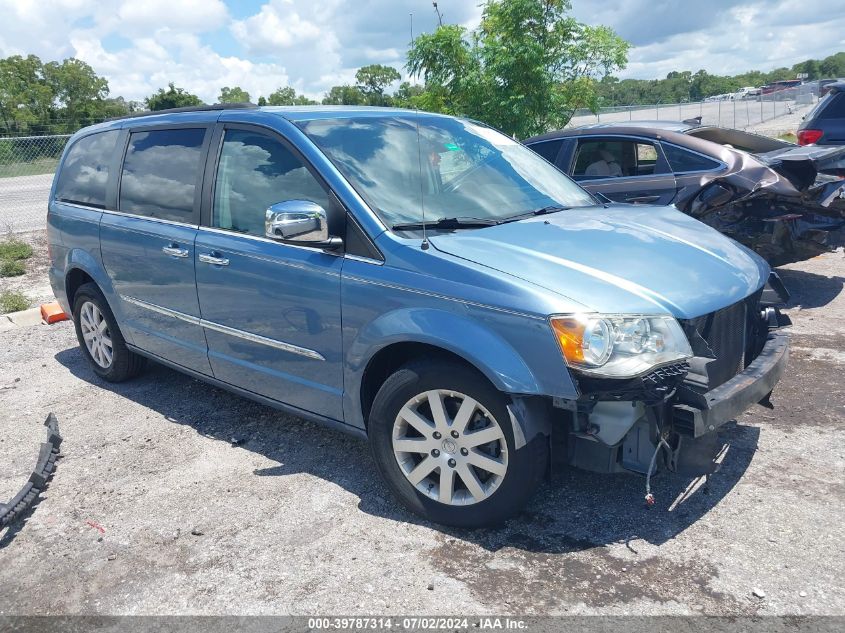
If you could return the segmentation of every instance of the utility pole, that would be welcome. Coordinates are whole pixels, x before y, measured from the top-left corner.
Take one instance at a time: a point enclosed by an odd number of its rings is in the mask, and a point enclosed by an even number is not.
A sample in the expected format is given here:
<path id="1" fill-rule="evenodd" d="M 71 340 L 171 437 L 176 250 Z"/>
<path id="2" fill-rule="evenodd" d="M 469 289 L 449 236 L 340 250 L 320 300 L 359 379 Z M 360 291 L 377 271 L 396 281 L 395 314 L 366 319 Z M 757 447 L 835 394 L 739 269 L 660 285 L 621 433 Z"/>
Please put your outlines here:
<path id="1" fill-rule="evenodd" d="M 438 3 L 435 1 L 432 2 L 435 11 L 437 15 L 438 19 L 439 26 L 443 27 L 442 16 L 442 15 L 439 10 Z"/>

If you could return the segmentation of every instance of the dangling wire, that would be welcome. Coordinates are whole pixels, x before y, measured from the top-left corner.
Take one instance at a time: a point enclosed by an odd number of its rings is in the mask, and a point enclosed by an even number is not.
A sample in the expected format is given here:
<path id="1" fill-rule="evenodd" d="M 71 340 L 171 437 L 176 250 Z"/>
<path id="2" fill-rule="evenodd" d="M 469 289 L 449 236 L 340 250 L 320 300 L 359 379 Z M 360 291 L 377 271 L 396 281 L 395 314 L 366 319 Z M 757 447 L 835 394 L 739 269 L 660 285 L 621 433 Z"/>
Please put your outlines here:
<path id="1" fill-rule="evenodd" d="M 671 454 L 671 448 L 663 437 L 661 437 L 652 457 L 647 474 L 646 481 L 646 491 L 645 500 L 647 505 L 650 506 L 654 505 L 655 501 L 654 495 L 650 492 L 650 482 L 656 462 L 657 455 L 662 447 L 665 447 L 667 451 Z"/>

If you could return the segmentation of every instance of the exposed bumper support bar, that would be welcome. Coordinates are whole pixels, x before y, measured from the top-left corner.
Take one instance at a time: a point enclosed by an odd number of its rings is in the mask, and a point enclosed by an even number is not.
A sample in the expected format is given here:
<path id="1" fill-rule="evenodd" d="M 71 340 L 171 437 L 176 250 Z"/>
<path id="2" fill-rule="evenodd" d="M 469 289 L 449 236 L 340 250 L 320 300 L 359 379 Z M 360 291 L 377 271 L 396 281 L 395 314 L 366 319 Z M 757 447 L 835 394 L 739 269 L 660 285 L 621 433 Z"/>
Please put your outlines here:
<path id="1" fill-rule="evenodd" d="M 752 405 L 765 399 L 771 392 L 785 371 L 788 359 L 788 333 L 781 331 L 769 332 L 768 338 L 760 354 L 740 373 L 730 380 L 703 395 L 707 407 L 699 408 L 684 404 L 674 404 L 674 418 L 684 426 L 693 430 L 693 436 L 697 438 L 714 430 L 725 423 L 733 419 Z"/>
<path id="2" fill-rule="evenodd" d="M 44 424 L 47 428 L 47 441 L 41 444 L 39 455 L 35 468 L 26 484 L 8 503 L 0 503 L 0 529 L 4 528 L 9 525 L 24 512 L 33 505 L 39 494 L 46 488 L 47 484 L 55 469 L 55 464 L 62 440 L 55 415 L 50 412 Z"/>

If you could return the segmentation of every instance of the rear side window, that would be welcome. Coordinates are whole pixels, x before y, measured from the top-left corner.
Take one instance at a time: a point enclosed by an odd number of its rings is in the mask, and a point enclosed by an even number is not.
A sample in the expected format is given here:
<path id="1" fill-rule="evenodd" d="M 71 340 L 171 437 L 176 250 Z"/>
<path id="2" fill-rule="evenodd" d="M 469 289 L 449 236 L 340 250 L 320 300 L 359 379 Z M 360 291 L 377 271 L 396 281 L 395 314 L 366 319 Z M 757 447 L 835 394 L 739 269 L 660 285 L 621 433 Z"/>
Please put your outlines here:
<path id="1" fill-rule="evenodd" d="M 554 164 L 560 150 L 563 140 L 555 140 L 551 141 L 541 142 L 528 145 L 532 150 L 550 162 Z"/>
<path id="2" fill-rule="evenodd" d="M 819 112 L 818 119 L 823 120 L 845 118 L 845 93 L 839 92 L 831 93 L 828 104 Z"/>
<path id="3" fill-rule="evenodd" d="M 87 205 L 104 209 L 106 202 L 106 190 L 108 182 L 110 164 L 119 134 L 118 129 L 93 134 L 82 138 L 75 142 L 67 154 L 58 177 L 56 188 L 56 198 L 62 201 Z"/>
<path id="4" fill-rule="evenodd" d="M 202 128 L 158 130 L 131 133 L 122 171 L 119 198 L 119 211 L 155 218 L 185 222 L 191 222 L 193 214 L 195 195 L 200 175 L 203 142 L 206 130 Z"/>
<path id="5" fill-rule="evenodd" d="M 676 173 L 700 171 L 709 171 L 721 168 L 721 163 L 696 153 L 688 151 L 675 145 L 664 143 L 663 145 L 664 153 L 672 171 Z"/>

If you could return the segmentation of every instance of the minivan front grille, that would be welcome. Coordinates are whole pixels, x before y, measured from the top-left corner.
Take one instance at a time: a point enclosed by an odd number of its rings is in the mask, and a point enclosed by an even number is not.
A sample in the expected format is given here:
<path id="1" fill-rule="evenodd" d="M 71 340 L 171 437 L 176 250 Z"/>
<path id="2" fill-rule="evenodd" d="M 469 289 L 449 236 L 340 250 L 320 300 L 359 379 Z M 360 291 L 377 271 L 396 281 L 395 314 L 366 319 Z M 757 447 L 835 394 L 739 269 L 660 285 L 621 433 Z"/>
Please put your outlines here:
<path id="1" fill-rule="evenodd" d="M 695 329 L 707 344 L 715 358 L 706 364 L 708 388 L 712 389 L 723 384 L 732 378 L 744 368 L 748 319 L 747 318 L 747 299 L 712 313 L 686 321 L 688 326 Z"/>

